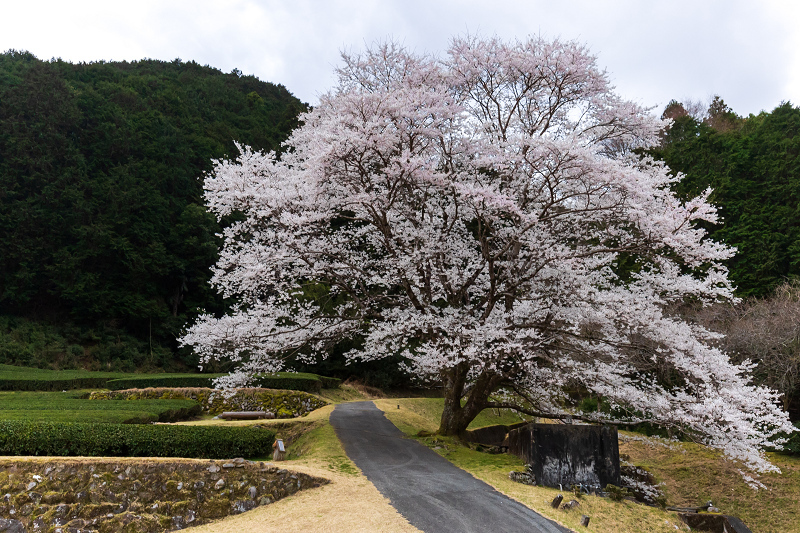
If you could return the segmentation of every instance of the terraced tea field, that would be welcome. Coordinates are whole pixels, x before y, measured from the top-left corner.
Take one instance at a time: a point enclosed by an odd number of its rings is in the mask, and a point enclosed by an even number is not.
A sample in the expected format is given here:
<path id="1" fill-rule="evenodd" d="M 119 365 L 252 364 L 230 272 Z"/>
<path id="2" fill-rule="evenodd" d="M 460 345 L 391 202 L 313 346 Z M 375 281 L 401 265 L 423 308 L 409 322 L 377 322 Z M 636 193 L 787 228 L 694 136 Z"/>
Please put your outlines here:
<path id="1" fill-rule="evenodd" d="M 200 409 L 199 404 L 190 400 L 156 400 L 108 401 L 84 399 L 87 393 L 80 391 L 68 392 L 0 392 L 0 420 L 21 420 L 35 422 L 131 423 L 147 423 L 159 421 L 163 422 L 184 419 L 198 414 Z"/>

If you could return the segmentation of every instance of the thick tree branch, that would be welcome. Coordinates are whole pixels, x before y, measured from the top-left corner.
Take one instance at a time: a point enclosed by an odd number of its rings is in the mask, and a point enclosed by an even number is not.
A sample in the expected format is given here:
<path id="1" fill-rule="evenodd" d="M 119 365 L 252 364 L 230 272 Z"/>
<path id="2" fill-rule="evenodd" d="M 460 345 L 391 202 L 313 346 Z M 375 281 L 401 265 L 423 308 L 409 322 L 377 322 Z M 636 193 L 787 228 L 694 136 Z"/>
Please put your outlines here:
<path id="1" fill-rule="evenodd" d="M 577 420 L 604 424 L 617 425 L 634 426 L 647 421 L 644 420 L 628 421 L 624 421 L 609 419 L 600 419 L 595 417 L 591 417 L 583 415 L 556 413 L 548 413 L 525 408 L 512 403 L 494 402 L 488 402 L 486 405 L 487 408 L 502 408 L 511 409 L 524 414 L 534 417 L 568 421 Z"/>

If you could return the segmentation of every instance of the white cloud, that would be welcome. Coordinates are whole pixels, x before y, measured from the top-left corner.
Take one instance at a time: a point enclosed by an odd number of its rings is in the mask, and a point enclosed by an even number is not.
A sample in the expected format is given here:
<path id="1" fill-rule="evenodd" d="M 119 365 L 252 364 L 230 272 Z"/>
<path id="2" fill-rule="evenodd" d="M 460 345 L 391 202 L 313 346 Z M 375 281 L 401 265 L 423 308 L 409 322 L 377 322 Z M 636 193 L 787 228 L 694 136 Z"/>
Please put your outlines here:
<path id="1" fill-rule="evenodd" d="M 79 1 L 6 2 L 0 22 L 0 49 L 27 49 L 41 58 L 60 57 L 70 61 L 131 60 L 144 58 L 193 60 L 230 72 L 234 67 L 265 80 L 283 84 L 301 98 L 311 103 L 334 82 L 333 70 L 342 48 L 361 48 L 374 41 L 393 36 L 415 50 L 443 53 L 452 35 L 470 32 L 512 38 L 535 34 L 584 41 L 595 52 L 623 96 L 662 108 L 670 98 L 706 99 L 717 92 L 740 114 L 769 110 L 785 99 L 800 104 L 800 33 L 796 23 L 800 10 L 793 2 L 772 0 L 766 2 L 707 0 L 675 0 L 664 2 L 576 0 L 555 3 L 551 0 L 439 1 L 296 0 L 292 3 L 276 0 Z"/>

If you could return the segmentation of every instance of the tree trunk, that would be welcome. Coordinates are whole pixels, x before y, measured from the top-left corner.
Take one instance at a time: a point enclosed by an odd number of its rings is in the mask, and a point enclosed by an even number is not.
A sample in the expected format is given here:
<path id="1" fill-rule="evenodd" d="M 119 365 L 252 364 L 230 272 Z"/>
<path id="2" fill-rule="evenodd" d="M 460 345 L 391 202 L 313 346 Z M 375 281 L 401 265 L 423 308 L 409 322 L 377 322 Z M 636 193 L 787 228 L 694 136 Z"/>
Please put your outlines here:
<path id="1" fill-rule="evenodd" d="M 438 435 L 463 437 L 466 432 L 468 426 L 481 411 L 485 408 L 490 396 L 502 381 L 502 377 L 497 375 L 484 373 L 479 376 L 474 385 L 470 390 L 463 405 L 461 401 L 466 383 L 466 379 L 469 367 L 465 362 L 443 372 L 443 382 L 445 397 L 444 405 Z"/>

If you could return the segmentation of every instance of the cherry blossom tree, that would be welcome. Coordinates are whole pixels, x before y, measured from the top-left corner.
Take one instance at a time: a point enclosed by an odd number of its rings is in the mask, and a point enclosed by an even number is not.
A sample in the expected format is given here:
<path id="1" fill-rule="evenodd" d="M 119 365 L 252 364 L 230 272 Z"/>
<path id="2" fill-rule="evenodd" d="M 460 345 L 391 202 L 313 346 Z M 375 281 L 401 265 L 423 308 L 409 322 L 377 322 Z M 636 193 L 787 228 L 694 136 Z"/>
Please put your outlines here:
<path id="1" fill-rule="evenodd" d="M 774 469 L 761 451 L 779 432 L 792 430 L 772 391 L 750 384 L 747 364 L 736 366 L 713 343 L 716 334 L 671 315 L 669 307 L 688 299 L 706 304 L 733 296 L 722 261 L 734 252 L 708 238 L 693 222 L 717 220 L 706 194 L 683 204 L 671 194 L 668 169 L 637 151 L 656 142 L 663 123 L 641 106 L 618 97 L 593 57 L 581 44 L 533 38 L 519 42 L 456 38 L 443 59 L 412 53 L 393 42 L 344 57 L 337 84 L 303 120 L 280 157 L 243 148 L 238 159 L 218 161 L 204 182 L 208 207 L 220 218 L 236 213 L 238 219 L 224 231 L 224 245 L 212 279 L 218 290 L 240 303 L 227 317 L 203 316 L 181 339 L 207 361 L 220 358 L 236 361 L 239 369 L 219 382 L 230 387 L 245 385 L 254 373 L 279 370 L 292 358 L 322 356 L 330 346 L 347 338 L 360 339 L 360 348 L 347 354 L 351 360 L 373 360 L 401 353 L 416 376 L 441 383 L 446 397 L 439 433 L 458 436 L 484 407 L 513 407 L 534 415 L 656 423 L 681 429 L 758 471 Z M 568 412 L 570 389 L 600 395 L 615 407 L 608 414 Z"/>

